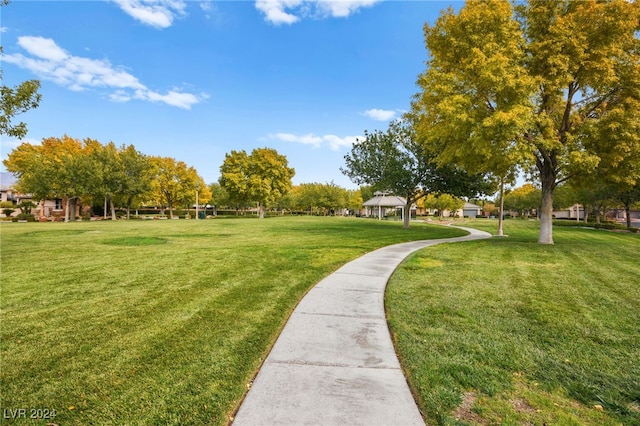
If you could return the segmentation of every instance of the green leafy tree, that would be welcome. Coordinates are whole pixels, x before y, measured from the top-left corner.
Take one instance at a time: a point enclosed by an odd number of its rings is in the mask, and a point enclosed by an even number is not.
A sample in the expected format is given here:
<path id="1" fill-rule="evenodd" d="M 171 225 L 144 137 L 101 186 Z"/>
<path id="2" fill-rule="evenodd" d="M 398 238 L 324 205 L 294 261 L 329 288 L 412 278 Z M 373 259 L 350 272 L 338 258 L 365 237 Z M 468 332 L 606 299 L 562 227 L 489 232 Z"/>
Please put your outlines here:
<path id="1" fill-rule="evenodd" d="M 346 166 L 340 170 L 358 185 L 370 185 L 387 190 L 405 198 L 407 202 L 404 208 L 404 228 L 410 227 L 410 206 L 431 192 L 450 192 L 459 195 L 473 196 L 486 190 L 483 177 L 478 175 L 472 176 L 461 170 L 448 166 L 440 166 L 434 162 L 433 156 L 423 143 L 418 142 L 416 133 L 411 121 L 393 121 L 386 132 L 378 131 L 371 133 L 365 131 L 365 139 L 357 142 L 352 148 L 351 153 L 344 156 Z"/>
<path id="2" fill-rule="evenodd" d="M 216 210 L 219 208 L 228 207 L 231 205 L 229 199 L 229 195 L 225 188 L 218 183 L 213 183 L 209 185 L 209 189 L 212 195 L 209 203 L 214 206 L 214 214 L 217 214 Z"/>
<path id="3" fill-rule="evenodd" d="M 0 124 L 0 135 L 5 135 L 22 139 L 28 132 L 27 126 L 25 122 L 12 123 L 12 120 L 17 116 L 31 109 L 37 108 L 41 100 L 41 95 L 38 91 L 41 83 L 37 80 L 28 80 L 12 88 L 5 85 L 0 86 Z M 6 0 L 1 0 L 0 6 L 5 6 L 10 3 Z M 0 80 L 3 80 L 3 72 L 0 68 Z M 2 56 L 3 48 L 0 45 L 0 59 Z"/>
<path id="4" fill-rule="evenodd" d="M 451 216 L 455 217 L 457 210 L 464 208 L 464 200 L 445 193 L 440 194 L 428 194 L 426 198 L 422 201 L 425 208 L 437 210 L 439 218 L 442 219 L 445 211 L 449 212 Z"/>
<path id="5" fill-rule="evenodd" d="M 342 173 L 346 175 L 355 183 L 359 185 L 370 185 L 388 190 L 405 198 L 406 202 L 404 209 L 404 227 L 408 229 L 410 222 L 410 207 L 426 194 L 424 188 L 432 178 L 434 168 L 428 153 L 423 146 L 416 141 L 416 137 L 412 127 L 407 122 L 399 121 L 393 121 L 386 132 L 377 130 L 372 133 L 365 131 L 365 139 L 357 141 L 353 146 L 350 154 L 345 155 L 346 168 L 341 168 Z"/>
<path id="6" fill-rule="evenodd" d="M 22 122 L 16 124 L 11 121 L 17 116 L 31 109 L 37 108 L 41 100 L 41 95 L 38 91 L 41 83 L 37 80 L 27 80 L 12 88 L 5 85 L 0 86 L 0 124 L 0 135 L 5 135 L 21 139 L 25 137 L 28 131 L 26 123 Z M 5 6 L 9 4 L 9 0 L 1 0 L 0 6 Z M 3 72 L 0 68 L 0 80 L 3 80 Z M 0 46 L 0 59 L 3 51 L 2 46 Z"/>
<path id="7" fill-rule="evenodd" d="M 169 210 L 169 216 L 173 219 L 173 209 L 177 206 L 195 202 L 195 195 L 196 185 L 200 185 L 201 189 L 206 187 L 194 168 L 181 161 L 177 161 L 169 157 L 152 157 L 151 160 L 154 167 L 155 175 L 152 182 L 152 186 L 157 198 L 161 205 L 166 206 Z"/>
<path id="8" fill-rule="evenodd" d="M 514 189 L 506 194 L 504 198 L 504 205 L 506 209 L 516 211 L 523 216 L 528 216 L 532 210 L 539 209 L 541 204 L 541 191 L 529 183 L 527 183 L 520 187 Z"/>
<path id="9" fill-rule="evenodd" d="M 248 206 L 251 200 L 251 195 L 249 183 L 250 170 L 249 165 L 249 157 L 245 150 L 239 151 L 233 150 L 225 155 L 225 159 L 220 168 L 221 175 L 219 181 L 221 188 L 225 190 L 228 198 L 229 205 L 234 206 L 237 212 L 241 208 Z"/>
<path id="10" fill-rule="evenodd" d="M 418 82 L 422 90 L 415 99 L 412 113 L 420 118 L 422 130 L 439 155 L 437 161 L 458 163 L 471 170 L 483 170 L 498 175 L 512 173 L 517 166 L 532 170 L 540 181 L 542 190 L 539 243 L 553 245 L 552 226 L 553 197 L 556 186 L 570 178 L 591 171 L 607 153 L 623 151 L 625 146 L 633 146 L 640 136 L 632 131 L 640 97 L 640 51 L 637 33 L 640 28 L 640 3 L 621 0 L 605 1 L 560 1 L 532 0 L 512 8 L 509 2 L 502 0 L 468 1 L 458 14 L 450 9 L 443 13 L 434 25 L 425 25 L 425 42 L 430 55 L 426 72 L 420 76 Z M 627 138 L 590 138 L 595 133 L 604 134 L 618 128 Z"/>
<path id="11" fill-rule="evenodd" d="M 130 211 L 133 205 L 141 200 L 146 195 L 150 193 L 152 189 L 153 167 L 149 157 L 136 150 L 133 145 L 129 145 L 120 147 L 118 152 L 122 169 L 121 189 L 119 195 L 123 198 L 127 213 L 127 219 L 130 219 Z"/>
<path id="12" fill-rule="evenodd" d="M 363 202 L 368 200 L 374 197 L 374 193 L 379 190 L 384 190 L 381 188 L 376 188 L 375 186 L 371 185 L 360 185 L 359 188 L 360 193 L 363 200 Z"/>
<path id="13" fill-rule="evenodd" d="M 65 200 L 65 221 L 74 221 L 76 217 L 80 198 L 89 195 L 95 184 L 95 171 L 81 141 L 65 135 L 61 138 L 43 138 L 41 145 L 35 145 L 24 143 L 12 151 L 3 163 L 9 172 L 13 173 L 18 178 L 17 187 L 21 192 L 30 193 L 37 199 L 60 198 Z"/>
<path id="14" fill-rule="evenodd" d="M 315 183 L 304 183 L 299 186 L 297 192 L 296 204 L 302 210 L 308 209 L 312 213 L 327 215 L 331 213 L 347 207 L 349 194 L 348 191 L 332 182 L 327 184 Z"/>
<path id="15" fill-rule="evenodd" d="M 257 148 L 249 155 L 244 151 L 233 151 L 225 156 L 225 159 L 220 169 L 221 173 L 219 184 L 228 191 L 230 199 L 238 205 L 246 204 L 253 201 L 258 203 L 259 217 L 264 218 L 265 208 L 273 204 L 290 190 L 292 186 L 291 180 L 295 173 L 293 168 L 288 167 L 288 162 L 285 156 L 278 154 L 276 150 L 269 148 Z"/>
<path id="16" fill-rule="evenodd" d="M 53 195 L 53 186 L 51 180 L 54 171 L 50 160 L 44 155 L 42 146 L 28 143 L 23 143 L 11 151 L 3 163 L 8 172 L 11 172 L 17 179 L 15 186 L 16 190 L 23 193 L 30 193 L 36 199 L 44 199 Z"/>
<path id="17" fill-rule="evenodd" d="M 107 216 L 107 212 L 110 211 L 112 220 L 116 220 L 116 216 L 114 204 L 114 197 L 118 194 L 122 192 L 123 185 L 125 177 L 124 172 L 124 168 L 121 161 L 118 150 L 114 144 L 110 143 L 105 146 L 96 140 L 88 139 L 84 141 L 84 151 L 91 163 L 92 179 L 90 191 L 93 195 L 102 199 L 105 207 L 103 212 L 105 219 Z"/>
<path id="18" fill-rule="evenodd" d="M 349 214 L 354 214 L 354 212 L 359 212 L 363 205 L 364 201 L 361 190 L 349 190 L 348 193 L 348 202 L 347 207 L 351 213 Z"/>
<path id="19" fill-rule="evenodd" d="M 631 226 L 631 208 L 640 202 L 640 181 L 635 186 L 629 187 L 625 190 L 616 192 L 614 196 L 614 199 L 620 202 L 623 206 L 625 210 L 626 216 L 626 225 L 629 229 Z"/>
<path id="20" fill-rule="evenodd" d="M 253 150 L 250 157 L 249 168 L 249 183 L 251 198 L 255 200 L 259 203 L 259 217 L 264 218 L 265 208 L 272 204 L 290 190 L 292 185 L 291 181 L 296 171 L 292 168 L 288 167 L 288 162 L 285 156 L 278 154 L 276 150 L 269 148 L 259 148 Z"/>

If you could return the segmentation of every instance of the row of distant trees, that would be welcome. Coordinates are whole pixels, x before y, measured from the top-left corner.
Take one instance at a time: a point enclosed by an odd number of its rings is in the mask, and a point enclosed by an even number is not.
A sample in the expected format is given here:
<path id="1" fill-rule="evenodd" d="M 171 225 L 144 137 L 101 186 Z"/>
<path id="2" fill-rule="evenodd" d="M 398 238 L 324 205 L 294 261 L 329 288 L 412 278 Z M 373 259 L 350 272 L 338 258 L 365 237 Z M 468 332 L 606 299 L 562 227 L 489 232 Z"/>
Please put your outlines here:
<path id="1" fill-rule="evenodd" d="M 35 200 L 62 199 L 66 202 L 66 220 L 74 221 L 80 205 L 104 205 L 104 215 L 109 212 L 115 220 L 116 207 L 125 208 L 129 217 L 131 208 L 142 204 L 167 207 L 171 216 L 175 207 L 195 202 L 195 189 L 199 187 L 204 200 L 210 198 L 209 189 L 193 167 L 172 158 L 148 156 L 136 150 L 132 144 L 118 147 L 112 143 L 104 145 L 93 139 L 77 140 L 66 135 L 60 138 L 46 138 L 38 145 L 23 143 L 13 150 L 3 162 L 7 170 L 18 178 L 15 190 L 31 194 Z"/>
<path id="2" fill-rule="evenodd" d="M 640 208 L 640 186 L 633 187 L 628 191 L 620 191 L 617 185 L 607 185 L 603 182 L 595 188 L 587 182 L 583 184 L 577 180 L 569 184 L 557 187 L 554 199 L 554 210 L 566 208 L 576 204 L 581 204 L 584 208 L 586 222 L 592 215 L 596 222 L 600 222 L 601 216 L 611 209 L 622 209 L 626 211 L 627 227 L 631 226 L 630 220 L 631 216 L 630 211 L 633 207 Z M 528 183 L 507 192 L 504 198 L 504 206 L 506 210 L 514 211 L 523 216 L 530 216 L 534 211 L 539 212 L 542 201 L 542 190 Z"/>
<path id="3" fill-rule="evenodd" d="M 350 190 L 331 183 L 303 183 L 299 185 L 294 185 L 282 196 L 265 206 L 265 210 L 283 211 L 306 214 L 326 216 L 336 214 L 341 214 L 346 210 L 353 212 L 360 210 L 364 199 L 372 198 L 373 190 L 369 187 L 363 187 L 357 190 Z M 230 194 L 226 187 L 217 182 L 210 185 L 212 196 L 211 202 L 218 209 L 229 209 L 239 211 L 257 208 L 258 201 L 248 201 L 240 202 L 234 194 Z M 362 197 L 364 193 L 366 198 Z"/>
<path id="4" fill-rule="evenodd" d="M 244 151 L 231 151 L 220 168 L 221 176 L 218 182 L 207 185 L 193 167 L 172 158 L 149 156 L 140 152 L 132 145 L 103 144 L 93 139 L 78 140 L 66 135 L 60 138 L 46 138 L 39 144 L 23 143 L 13 150 L 3 162 L 7 170 L 17 177 L 16 191 L 32 195 L 34 200 L 61 199 L 66 203 L 66 220 L 74 221 L 79 205 L 103 207 L 104 215 L 110 214 L 115 220 L 117 209 L 125 209 L 129 219 L 133 207 L 151 206 L 166 210 L 172 218 L 175 209 L 193 206 L 196 202 L 196 191 L 200 205 L 211 205 L 218 209 L 232 209 L 238 212 L 257 207 L 262 218 L 267 209 L 294 211 L 323 215 L 341 213 L 345 208 L 354 211 L 361 208 L 364 194 L 368 198 L 372 196 L 373 189 L 366 187 L 362 190 L 348 190 L 333 183 L 304 183 L 294 187 L 291 180 L 295 172 L 288 164 L 286 157 L 271 148 L 257 148 L 249 154 Z"/>

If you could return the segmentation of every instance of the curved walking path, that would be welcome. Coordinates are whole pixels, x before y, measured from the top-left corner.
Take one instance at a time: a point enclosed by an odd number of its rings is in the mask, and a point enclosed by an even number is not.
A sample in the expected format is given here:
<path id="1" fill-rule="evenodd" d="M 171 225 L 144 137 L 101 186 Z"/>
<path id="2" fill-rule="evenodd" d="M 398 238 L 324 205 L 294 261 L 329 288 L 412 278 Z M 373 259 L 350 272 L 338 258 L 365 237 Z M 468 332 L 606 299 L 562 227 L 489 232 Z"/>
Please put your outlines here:
<path id="1" fill-rule="evenodd" d="M 384 291 L 389 278 L 402 260 L 415 251 L 435 244 L 466 241 L 491 237 L 488 233 L 468 228 L 461 228 L 471 233 L 465 237 L 408 242 L 385 247 L 369 253 L 347 264 L 318 283 L 301 301 L 292 314 L 255 379 L 233 422 L 234 426 L 257 425 L 425 425 L 408 386 L 395 353 L 384 312 Z"/>

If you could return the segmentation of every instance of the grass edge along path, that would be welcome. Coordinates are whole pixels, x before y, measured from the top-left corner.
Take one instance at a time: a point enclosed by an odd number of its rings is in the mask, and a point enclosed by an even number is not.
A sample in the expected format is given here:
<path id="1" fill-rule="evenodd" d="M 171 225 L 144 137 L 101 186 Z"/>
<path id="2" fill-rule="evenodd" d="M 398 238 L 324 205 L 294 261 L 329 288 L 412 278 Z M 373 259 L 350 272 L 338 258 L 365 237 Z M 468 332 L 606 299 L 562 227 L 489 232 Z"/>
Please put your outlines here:
<path id="1" fill-rule="evenodd" d="M 108 424 L 152 425 L 187 424 L 226 424 L 242 398 L 249 383 L 299 300 L 313 285 L 345 263 L 379 247 L 405 241 L 461 236 L 463 231 L 417 223 L 405 231 L 400 223 L 349 218 L 288 217 L 261 220 L 232 218 L 201 221 L 139 221 L 59 223 L 1 223 L 1 242 L 2 291 L 0 299 L 0 412 L 9 414 L 0 418 L 2 424 L 40 424 L 48 422 L 61 425 Z M 20 408 L 50 417 L 32 420 L 10 416 Z"/>
<path id="2" fill-rule="evenodd" d="M 558 228 L 554 230 L 555 246 L 545 246 L 536 244 L 537 223 L 511 219 L 505 223 L 505 230 L 509 237 L 427 248 L 411 256 L 396 270 L 387 287 L 385 302 L 390 329 L 405 373 L 428 424 L 475 425 L 480 424 L 640 425 L 640 284 L 640 236 L 598 230 Z M 495 233 L 495 221 L 475 220 L 464 225 Z"/>

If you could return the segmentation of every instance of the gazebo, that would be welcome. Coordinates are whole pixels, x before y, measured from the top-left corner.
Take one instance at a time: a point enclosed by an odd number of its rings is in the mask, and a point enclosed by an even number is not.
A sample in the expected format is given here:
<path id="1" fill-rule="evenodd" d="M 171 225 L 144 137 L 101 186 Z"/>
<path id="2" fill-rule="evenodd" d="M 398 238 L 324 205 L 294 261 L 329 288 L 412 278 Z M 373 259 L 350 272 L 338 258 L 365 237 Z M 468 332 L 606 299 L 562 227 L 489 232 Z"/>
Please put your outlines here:
<path id="1" fill-rule="evenodd" d="M 395 210 L 399 208 L 402 210 L 403 220 L 404 218 L 404 208 L 406 204 L 406 199 L 386 192 L 378 191 L 374 193 L 374 197 L 363 203 L 363 207 L 365 207 L 365 216 L 377 216 L 380 221 L 386 214 L 388 210 Z"/>

